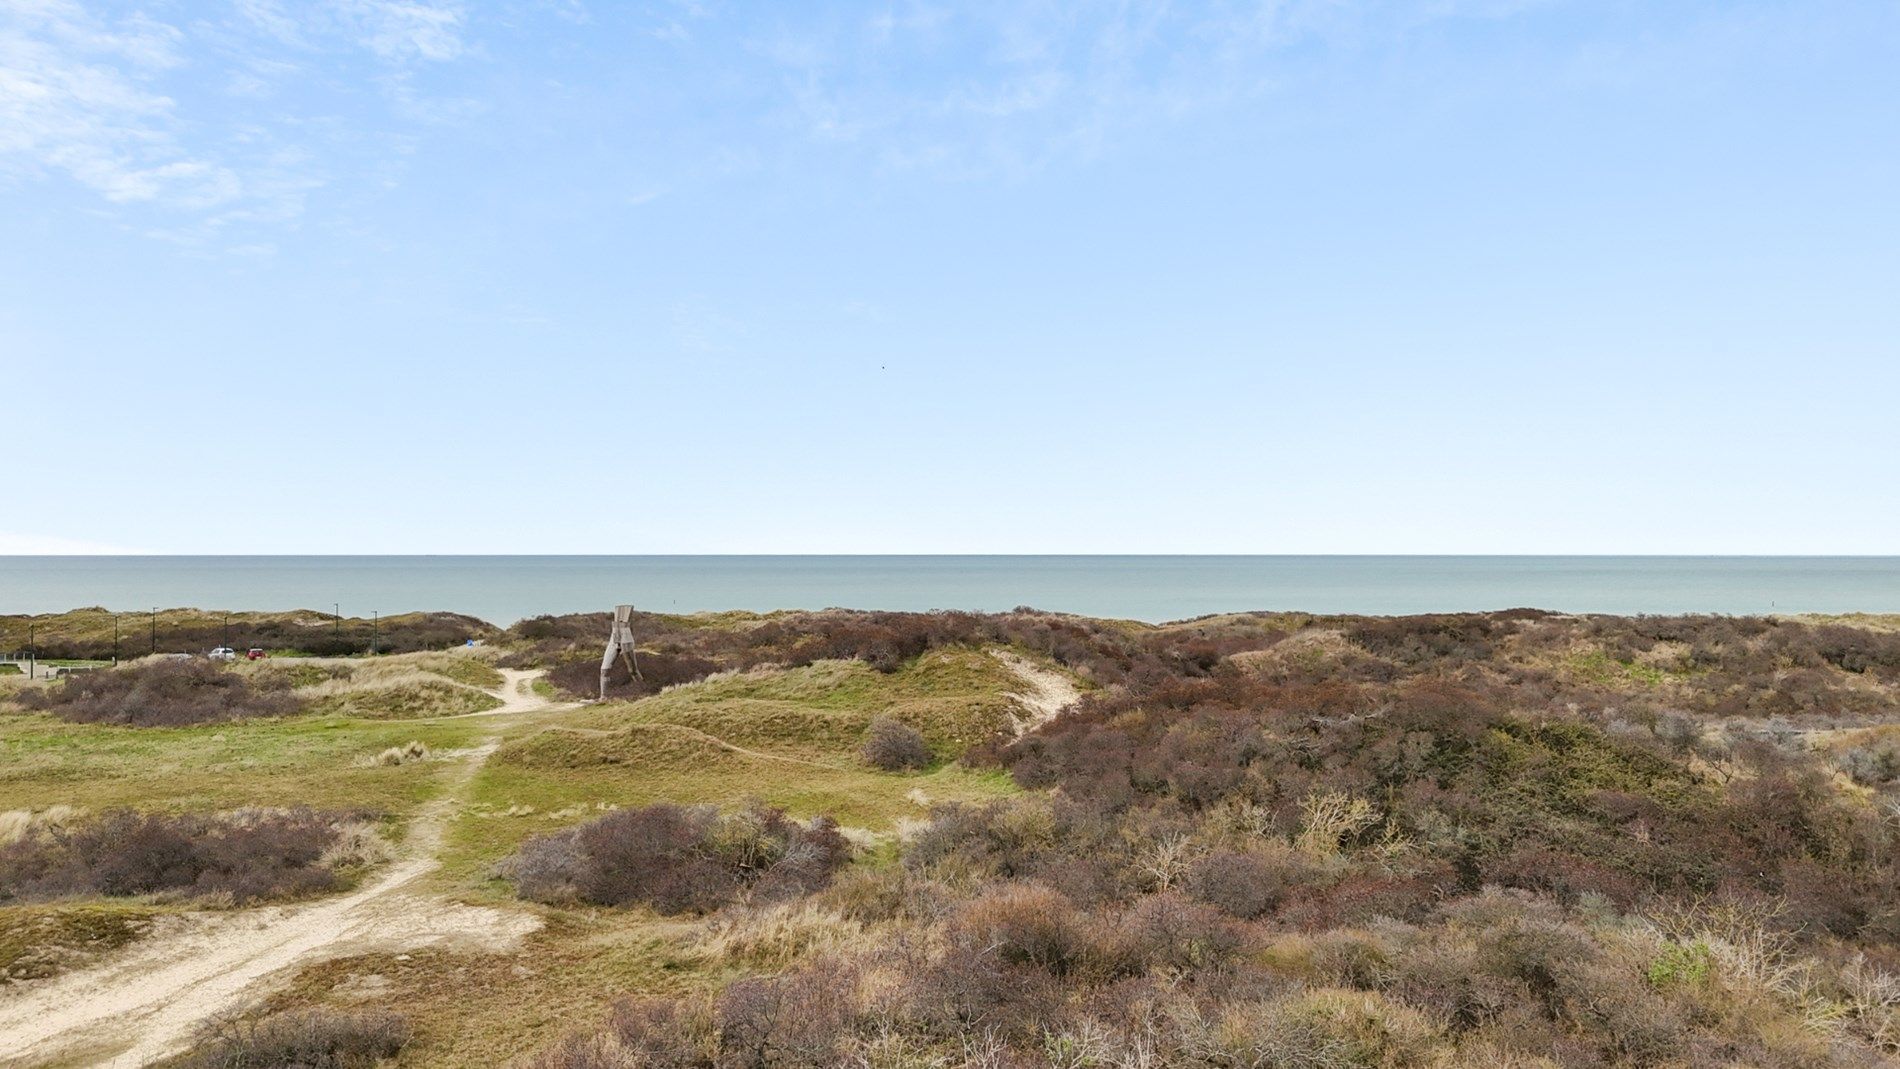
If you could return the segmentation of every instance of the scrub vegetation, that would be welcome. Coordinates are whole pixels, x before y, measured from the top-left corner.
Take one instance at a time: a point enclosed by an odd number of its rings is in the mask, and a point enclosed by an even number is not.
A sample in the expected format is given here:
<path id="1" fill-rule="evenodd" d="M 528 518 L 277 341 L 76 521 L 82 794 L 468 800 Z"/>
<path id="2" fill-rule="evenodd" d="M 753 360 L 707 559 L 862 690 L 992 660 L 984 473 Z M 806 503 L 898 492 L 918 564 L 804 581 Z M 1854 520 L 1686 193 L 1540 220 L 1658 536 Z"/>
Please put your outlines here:
<path id="1" fill-rule="evenodd" d="M 1069 713 L 1019 739 L 998 730 L 962 751 L 964 766 L 1005 770 L 1022 793 L 988 802 L 938 804 L 887 862 L 867 862 L 807 900 L 738 901 L 702 937 L 712 958 L 744 974 L 680 996 L 634 995 L 531 1062 L 544 1069 L 584 1066 L 1587 1066 L 1876 1065 L 1900 1051 L 1900 838 L 1882 722 L 1900 716 L 1900 638 L 1886 631 L 1789 620 L 1576 618 L 1526 612 L 1396 619 L 1236 615 L 1155 628 L 1020 613 L 999 617 L 822 614 L 671 635 L 655 649 L 712 661 L 718 672 L 838 658 L 855 635 L 896 656 L 995 642 L 1038 653 L 1097 685 Z"/>
<path id="2" fill-rule="evenodd" d="M 42 660 L 110 661 L 116 654 L 122 661 L 149 654 L 201 654 L 227 644 L 241 652 L 257 647 L 274 655 L 353 656 L 371 653 L 403 653 L 463 646 L 467 641 L 493 639 L 499 629 L 474 617 L 449 613 L 407 613 L 370 620 L 308 610 L 288 612 L 229 612 L 176 608 L 118 613 L 98 607 L 53 614 L 0 616 L 0 650 L 23 651 L 32 648 Z"/>
<path id="3" fill-rule="evenodd" d="M 200 658 L 144 658 L 116 667 L 104 667 L 69 675 L 46 685 L 18 689 L 13 700 L 24 709 L 46 712 L 66 721 L 146 727 L 164 727 L 287 716 L 303 713 L 374 719 L 409 719 L 460 715 L 493 709 L 502 703 L 482 688 L 500 687 L 503 677 L 492 665 L 474 656 L 457 653 L 422 653 L 365 659 L 303 659 L 226 663 Z"/>
<path id="4" fill-rule="evenodd" d="M 39 823 L 0 848 L 0 901 L 44 901 L 84 896 L 161 896 L 217 900 L 237 904 L 301 897 L 337 889 L 351 876 L 384 857 L 380 842 L 368 827 L 370 814 L 324 813 L 306 809 L 237 811 L 215 815 L 172 815 L 119 808 L 82 821 Z"/>
<path id="5" fill-rule="evenodd" d="M 304 712 L 173 727 L 62 720 L 55 708 L 0 715 L 0 797 L 26 854 L 111 821 L 187 830 L 191 856 L 220 842 L 222 814 L 247 804 L 378 815 L 389 839 L 426 803 L 452 803 L 429 893 L 484 908 L 533 912 L 543 924 L 514 949 L 372 951 L 303 966 L 232 1032 L 207 1034 L 188 1064 L 310 1064 L 631 1067 L 1300 1067 L 1310 1069 L 1875 1067 L 1900 1057 L 1900 634 L 1891 618 L 1576 617 L 1529 611 L 1394 618 L 1242 613 L 1157 626 L 1020 611 L 1000 615 L 828 612 L 635 617 L 637 674 L 615 666 L 608 700 L 455 720 L 419 715 L 377 688 L 414 675 L 494 700 L 495 666 L 467 655 L 265 662 L 228 669 L 256 693 L 299 697 Z M 145 934 L 184 889 L 121 896 L 86 876 L 54 894 L 14 876 L 15 906 L 0 907 L 0 957 L 21 977 L 41 976 Z M 490 641 L 498 663 L 576 700 L 594 695 L 607 615 L 528 619 Z M 1062 674 L 1082 696 L 1054 720 L 1022 717 L 1023 670 Z"/>
<path id="6" fill-rule="evenodd" d="M 306 703 L 281 679 L 255 681 L 214 661 L 153 659 L 110 670 L 92 671 L 67 677 L 48 687 L 22 691 L 18 700 L 27 709 L 48 711 L 68 721 L 139 726 L 179 726 L 209 722 L 289 715 L 302 710 Z"/>

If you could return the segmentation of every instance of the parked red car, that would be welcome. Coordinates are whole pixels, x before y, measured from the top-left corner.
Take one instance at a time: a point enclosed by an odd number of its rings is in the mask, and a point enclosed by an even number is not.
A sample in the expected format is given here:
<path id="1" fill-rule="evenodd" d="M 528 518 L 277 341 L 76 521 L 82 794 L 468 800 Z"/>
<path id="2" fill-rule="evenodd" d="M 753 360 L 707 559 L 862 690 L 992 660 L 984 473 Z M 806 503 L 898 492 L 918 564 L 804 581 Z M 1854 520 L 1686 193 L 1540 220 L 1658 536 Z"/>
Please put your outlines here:
<path id="1" fill-rule="evenodd" d="M 246 660 L 258 660 L 267 658 L 268 655 L 264 649 L 260 648 L 252 648 L 247 651 L 246 656 Z"/>

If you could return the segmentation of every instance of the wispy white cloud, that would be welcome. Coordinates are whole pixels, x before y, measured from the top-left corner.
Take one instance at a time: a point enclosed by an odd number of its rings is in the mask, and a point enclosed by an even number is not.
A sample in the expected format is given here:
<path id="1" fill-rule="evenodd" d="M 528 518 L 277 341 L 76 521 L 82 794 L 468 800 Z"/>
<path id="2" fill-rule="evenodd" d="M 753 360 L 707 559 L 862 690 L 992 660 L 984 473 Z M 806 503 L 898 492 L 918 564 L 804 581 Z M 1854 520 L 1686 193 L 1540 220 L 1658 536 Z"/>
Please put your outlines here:
<path id="1" fill-rule="evenodd" d="M 708 5 L 700 0 L 664 0 L 657 4 L 649 5 L 646 12 L 648 21 L 646 33 L 662 41 L 683 42 L 692 39 L 697 24 L 709 18 L 712 13 Z"/>
<path id="2" fill-rule="evenodd" d="M 1113 147 L 1119 135 L 1199 110 L 1245 102 L 1273 87 L 1279 59 L 1310 42 L 1344 46 L 1450 19 L 1506 17 L 1559 0 L 1408 0 L 1382 5 L 1363 0 L 1257 0 L 1197 5 L 981 2 L 948 6 L 912 1 L 881 6 L 855 23 L 833 19 L 788 20 L 751 41 L 752 52 L 778 67 L 784 104 L 779 118 L 817 141 L 856 146 L 886 168 L 934 170 L 956 178 L 1036 169 L 1059 158 L 1089 156 Z"/>
<path id="3" fill-rule="evenodd" d="M 60 171 L 118 204 L 150 202 L 194 210 L 212 209 L 243 196 L 243 183 L 235 172 L 218 161 L 189 151 L 174 135 L 176 102 L 152 84 L 160 74 L 181 64 L 179 30 L 139 15 L 109 22 L 66 0 L 5 0 L 0 3 L 0 164 L 15 169 Z"/>
<path id="4" fill-rule="evenodd" d="M 337 133 L 336 120 L 307 90 L 314 70 L 357 59 L 369 65 L 364 81 L 380 86 L 388 115 L 406 123 L 466 115 L 466 102 L 441 99 L 415 88 L 411 72 L 470 54 L 466 10 L 454 0 L 330 0 L 305 6 L 274 0 L 233 0 L 225 15 L 168 23 L 145 14 L 110 15 L 74 0 L 0 0 L 0 175 L 27 180 L 66 177 L 124 212 L 142 208 L 167 214 L 136 228 L 142 232 L 191 245 L 226 239 L 258 249 L 269 241 L 219 236 L 249 226 L 292 223 L 302 215 L 310 193 L 334 178 L 321 149 Z M 352 130 L 342 136 L 355 140 L 374 131 Z"/>
<path id="5" fill-rule="evenodd" d="M 440 62 L 455 59 L 467 50 L 464 34 L 465 14 L 459 4 L 421 2 L 417 0 L 335 0 L 335 9 L 340 17 L 356 31 L 360 43 L 385 59 L 394 61 L 423 60 Z"/>
<path id="6" fill-rule="evenodd" d="M 288 5 L 281 0 L 233 0 L 238 18 L 257 32 L 282 44 L 309 50 L 321 49 L 331 38 L 342 37 L 390 62 L 454 60 L 468 51 L 466 10 L 461 3 L 444 0 L 327 0 L 317 3 Z"/>

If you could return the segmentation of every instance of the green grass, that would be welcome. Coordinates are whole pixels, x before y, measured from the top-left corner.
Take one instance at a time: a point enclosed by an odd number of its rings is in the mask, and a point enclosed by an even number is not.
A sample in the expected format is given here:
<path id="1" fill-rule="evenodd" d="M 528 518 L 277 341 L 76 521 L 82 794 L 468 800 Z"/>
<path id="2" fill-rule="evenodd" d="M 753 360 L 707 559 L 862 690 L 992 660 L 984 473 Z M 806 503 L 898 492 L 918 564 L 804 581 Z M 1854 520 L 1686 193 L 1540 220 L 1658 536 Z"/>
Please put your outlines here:
<path id="1" fill-rule="evenodd" d="M 320 714 L 185 728 L 130 728 L 70 724 L 39 714 L 0 715 L 0 810 L 67 804 L 94 810 L 131 803 L 175 810 L 302 804 L 323 808 L 365 807 L 401 816 L 442 791 L 461 763 L 435 760 L 393 767 L 369 763 L 382 750 L 417 738 L 439 755 L 500 734 L 504 743 L 466 786 L 431 882 L 457 899 L 512 903 L 511 888 L 491 876 L 492 866 L 529 837 L 589 820 L 612 808 L 664 801 L 738 806 L 755 799 L 804 817 L 826 813 L 846 826 L 886 836 L 927 813 L 926 802 L 991 799 L 1016 791 L 1002 772 L 966 768 L 947 759 L 1010 722 L 1008 698 L 1022 683 L 981 650 L 937 650 L 889 675 L 855 662 L 717 678 L 635 702 L 461 720 L 383 721 Z M 276 1008 L 335 1000 L 337 984 L 375 974 L 418 1032 L 399 1065 L 487 1066 L 542 1046 L 577 1024 L 595 1021 L 620 993 L 702 991 L 732 978 L 733 969 L 692 950 L 697 922 L 659 918 L 644 910 L 560 909 L 513 903 L 543 914 L 548 923 L 519 954 L 466 954 L 431 951 L 341 959 L 303 968 L 271 1002 Z M 11 929 L 23 953 L 59 957 L 61 945 L 136 935 L 135 920 L 151 906 L 73 904 L 55 919 L 0 909 L 0 949 Z M 884 774 L 864 764 L 857 753 L 865 726 L 879 714 L 919 725 L 946 760 L 919 774 Z M 312 668 L 310 694 L 374 693 L 388 669 L 356 669 L 346 681 Z M 868 864 L 890 861 L 889 845 L 870 851 Z M 698 732 L 759 753 L 734 753 Z"/>
<path id="2" fill-rule="evenodd" d="M 172 728 L 141 728 L 67 723 L 43 714 L 0 715 L 0 810 L 37 809 L 59 803 L 94 810 L 126 805 L 149 806 L 176 811 L 249 805 L 366 808 L 393 814 L 404 813 L 436 792 L 444 763 L 428 762 L 392 767 L 361 764 L 386 748 L 418 739 L 437 752 L 471 746 L 483 730 L 478 722 L 375 723 L 326 717 L 305 717 Z"/>
<path id="3" fill-rule="evenodd" d="M 1678 676 L 1657 666 L 1635 661 L 1617 661 L 1602 649 L 1591 649 L 1569 656 L 1564 662 L 1565 668 L 1578 679 L 1604 686 L 1616 687 L 1634 684 L 1645 687 L 1660 687 Z"/>
<path id="4" fill-rule="evenodd" d="M 722 676 L 630 703 L 597 707 L 574 722 L 576 726 L 616 729 L 639 723 L 685 723 L 742 746 L 767 744 L 805 756 L 842 753 L 857 748 L 872 717 L 889 716 L 917 727 L 940 753 L 954 756 L 1010 727 L 1011 702 L 1004 695 L 1021 687 L 1020 681 L 994 658 L 977 649 L 947 648 L 930 651 L 896 672 L 885 674 L 857 661 L 829 661 L 798 669 Z"/>
<path id="5" fill-rule="evenodd" d="M 825 662 L 805 668 L 720 677 L 641 700 L 525 718 L 510 725 L 505 743 L 471 785 L 471 807 L 450 829 L 442 879 L 466 891 L 506 896 L 506 888 L 488 879 L 490 867 L 528 837 L 587 820 L 609 809 L 668 801 L 738 806 L 757 799 L 801 817 L 828 815 L 844 825 L 883 834 L 926 814 L 914 791 L 934 802 L 996 798 L 1016 790 L 1005 775 L 945 761 L 926 772 L 906 775 L 879 772 L 862 763 L 857 751 L 871 717 L 887 714 L 918 725 L 947 758 L 1009 723 L 1008 693 L 1021 685 L 1014 675 L 981 650 L 934 650 L 895 673 L 882 674 L 858 662 Z M 758 753 L 735 753 L 706 736 Z"/>
<path id="6" fill-rule="evenodd" d="M 482 771 L 472 787 L 472 806 L 451 829 L 441 877 L 464 887 L 506 895 L 506 889 L 489 885 L 488 870 L 526 838 L 591 819 L 610 809 L 662 802 L 710 803 L 733 808 L 757 799 L 801 817 L 828 815 L 843 825 L 889 833 L 905 818 L 922 819 L 927 810 L 911 798 L 918 789 L 933 802 L 988 799 L 1011 793 L 1015 788 L 1003 773 L 948 764 L 921 775 L 894 775 L 860 767 L 817 768 L 732 753 L 711 743 L 650 724 L 598 739 L 551 731 L 505 747 Z"/>
<path id="7" fill-rule="evenodd" d="M 807 668 L 718 678 L 631 703 L 496 719 L 507 739 L 470 785 L 470 804 L 450 827 L 436 881 L 458 899 L 498 902 L 512 899 L 511 887 L 491 875 L 493 865 L 528 837 L 581 823 L 610 809 L 665 801 L 739 806 L 756 799 L 802 817 L 827 814 L 846 826 L 886 835 L 928 812 L 919 801 L 984 800 L 1016 792 L 1005 774 L 946 763 L 916 775 L 881 773 L 863 764 L 856 751 L 871 716 L 894 715 L 917 724 L 952 754 L 963 740 L 1007 722 L 1008 694 L 1022 684 L 982 651 L 941 649 L 888 676 L 857 663 L 824 663 Z M 289 999 L 322 1001 L 341 979 L 372 972 L 392 982 L 391 997 L 404 1006 L 418 1035 L 399 1065 L 491 1065 L 547 1044 L 580 1021 L 598 1020 L 617 993 L 701 991 L 731 978 L 732 970 L 691 951 L 694 922 L 656 918 L 645 910 L 539 908 L 549 922 L 519 957 L 422 955 L 348 960 L 305 970 Z M 694 733 L 705 732 L 761 755 L 738 754 Z"/>

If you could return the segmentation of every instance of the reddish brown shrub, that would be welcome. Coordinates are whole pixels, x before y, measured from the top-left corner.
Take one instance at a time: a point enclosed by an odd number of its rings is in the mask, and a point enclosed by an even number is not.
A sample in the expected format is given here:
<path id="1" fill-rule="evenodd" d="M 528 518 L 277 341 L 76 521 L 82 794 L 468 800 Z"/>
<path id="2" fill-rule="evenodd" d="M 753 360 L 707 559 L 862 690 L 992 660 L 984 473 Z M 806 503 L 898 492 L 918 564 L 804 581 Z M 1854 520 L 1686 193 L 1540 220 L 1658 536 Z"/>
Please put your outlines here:
<path id="1" fill-rule="evenodd" d="M 906 973 L 912 978 L 904 995 L 907 1011 L 927 1028 L 941 1034 L 978 1036 L 993 1032 L 1023 1038 L 1040 1037 L 1063 1021 L 1065 994 L 1061 979 L 1038 966 L 1007 963 L 995 949 L 958 941 L 940 954 L 911 963 Z"/>
<path id="2" fill-rule="evenodd" d="M 1194 897 L 1241 919 L 1254 919 L 1278 907 L 1290 889 L 1289 871 L 1284 865 L 1276 865 L 1255 855 L 1223 851 L 1200 858 L 1189 868 L 1186 887 Z"/>
<path id="3" fill-rule="evenodd" d="M 822 961 L 781 977 L 741 979 L 730 984 L 716 1002 L 719 1053 L 716 1064 L 723 1069 L 826 1069 L 839 1064 L 839 1049 L 849 1037 L 855 1015 L 857 976 L 853 969 L 831 961 Z"/>
<path id="4" fill-rule="evenodd" d="M 122 668 L 89 672 L 67 677 L 52 687 L 24 691 L 17 699 L 30 708 L 41 709 L 63 719 L 77 722 L 122 724 L 134 726 L 171 726 L 291 714 L 302 710 L 303 701 L 289 691 L 287 680 L 277 679 L 255 683 L 248 677 L 209 660 L 145 660 Z"/>
<path id="5" fill-rule="evenodd" d="M 178 1063 L 184 1069 L 369 1069 L 397 1055 L 408 1042 L 411 1030 L 401 1015 L 371 1011 L 343 1013 L 329 1010 L 306 1010 L 221 1022 L 211 1027 L 195 1048 Z"/>
<path id="6" fill-rule="evenodd" d="M 616 812 L 570 830 L 532 838 L 499 869 L 522 897 L 547 902 L 578 900 L 600 905 L 646 904 L 666 913 L 707 911 L 733 900 L 742 892 L 765 897 L 788 897 L 808 893 L 824 885 L 849 856 L 849 846 L 827 817 L 800 825 L 778 810 L 760 806 L 724 816 L 711 806 L 683 807 L 664 803 Z"/>
<path id="7" fill-rule="evenodd" d="M 1242 929 L 1213 907 L 1192 901 L 1171 891 L 1144 897 L 1122 917 L 1118 941 L 1132 956 L 1121 964 L 1146 969 L 1190 970 L 1215 967 L 1225 964 L 1243 949 L 1247 942 Z"/>
<path id="8" fill-rule="evenodd" d="M 868 727 L 862 750 L 863 757 L 870 765 L 885 771 L 899 771 L 920 769 L 929 765 L 933 756 L 924 736 L 915 728 L 893 719 L 881 716 L 873 719 Z"/>
<path id="9" fill-rule="evenodd" d="M 335 889 L 341 880 L 322 860 L 344 825 L 360 817 L 307 810 L 257 811 L 218 816 L 194 814 L 175 816 L 120 809 L 69 829 L 41 830 L 0 848 L 0 900 L 43 900 L 65 896 L 95 894 L 122 896 L 162 893 L 196 896 L 227 895 L 241 903 L 297 896 Z"/>
<path id="10" fill-rule="evenodd" d="M 993 953 L 1003 962 L 1014 965 L 1029 965 L 1059 976 L 1080 967 L 1091 948 L 1082 915 L 1066 897 L 1047 887 L 1034 884 L 1016 884 L 995 889 L 969 903 L 952 918 L 947 935 L 953 943 Z"/>

